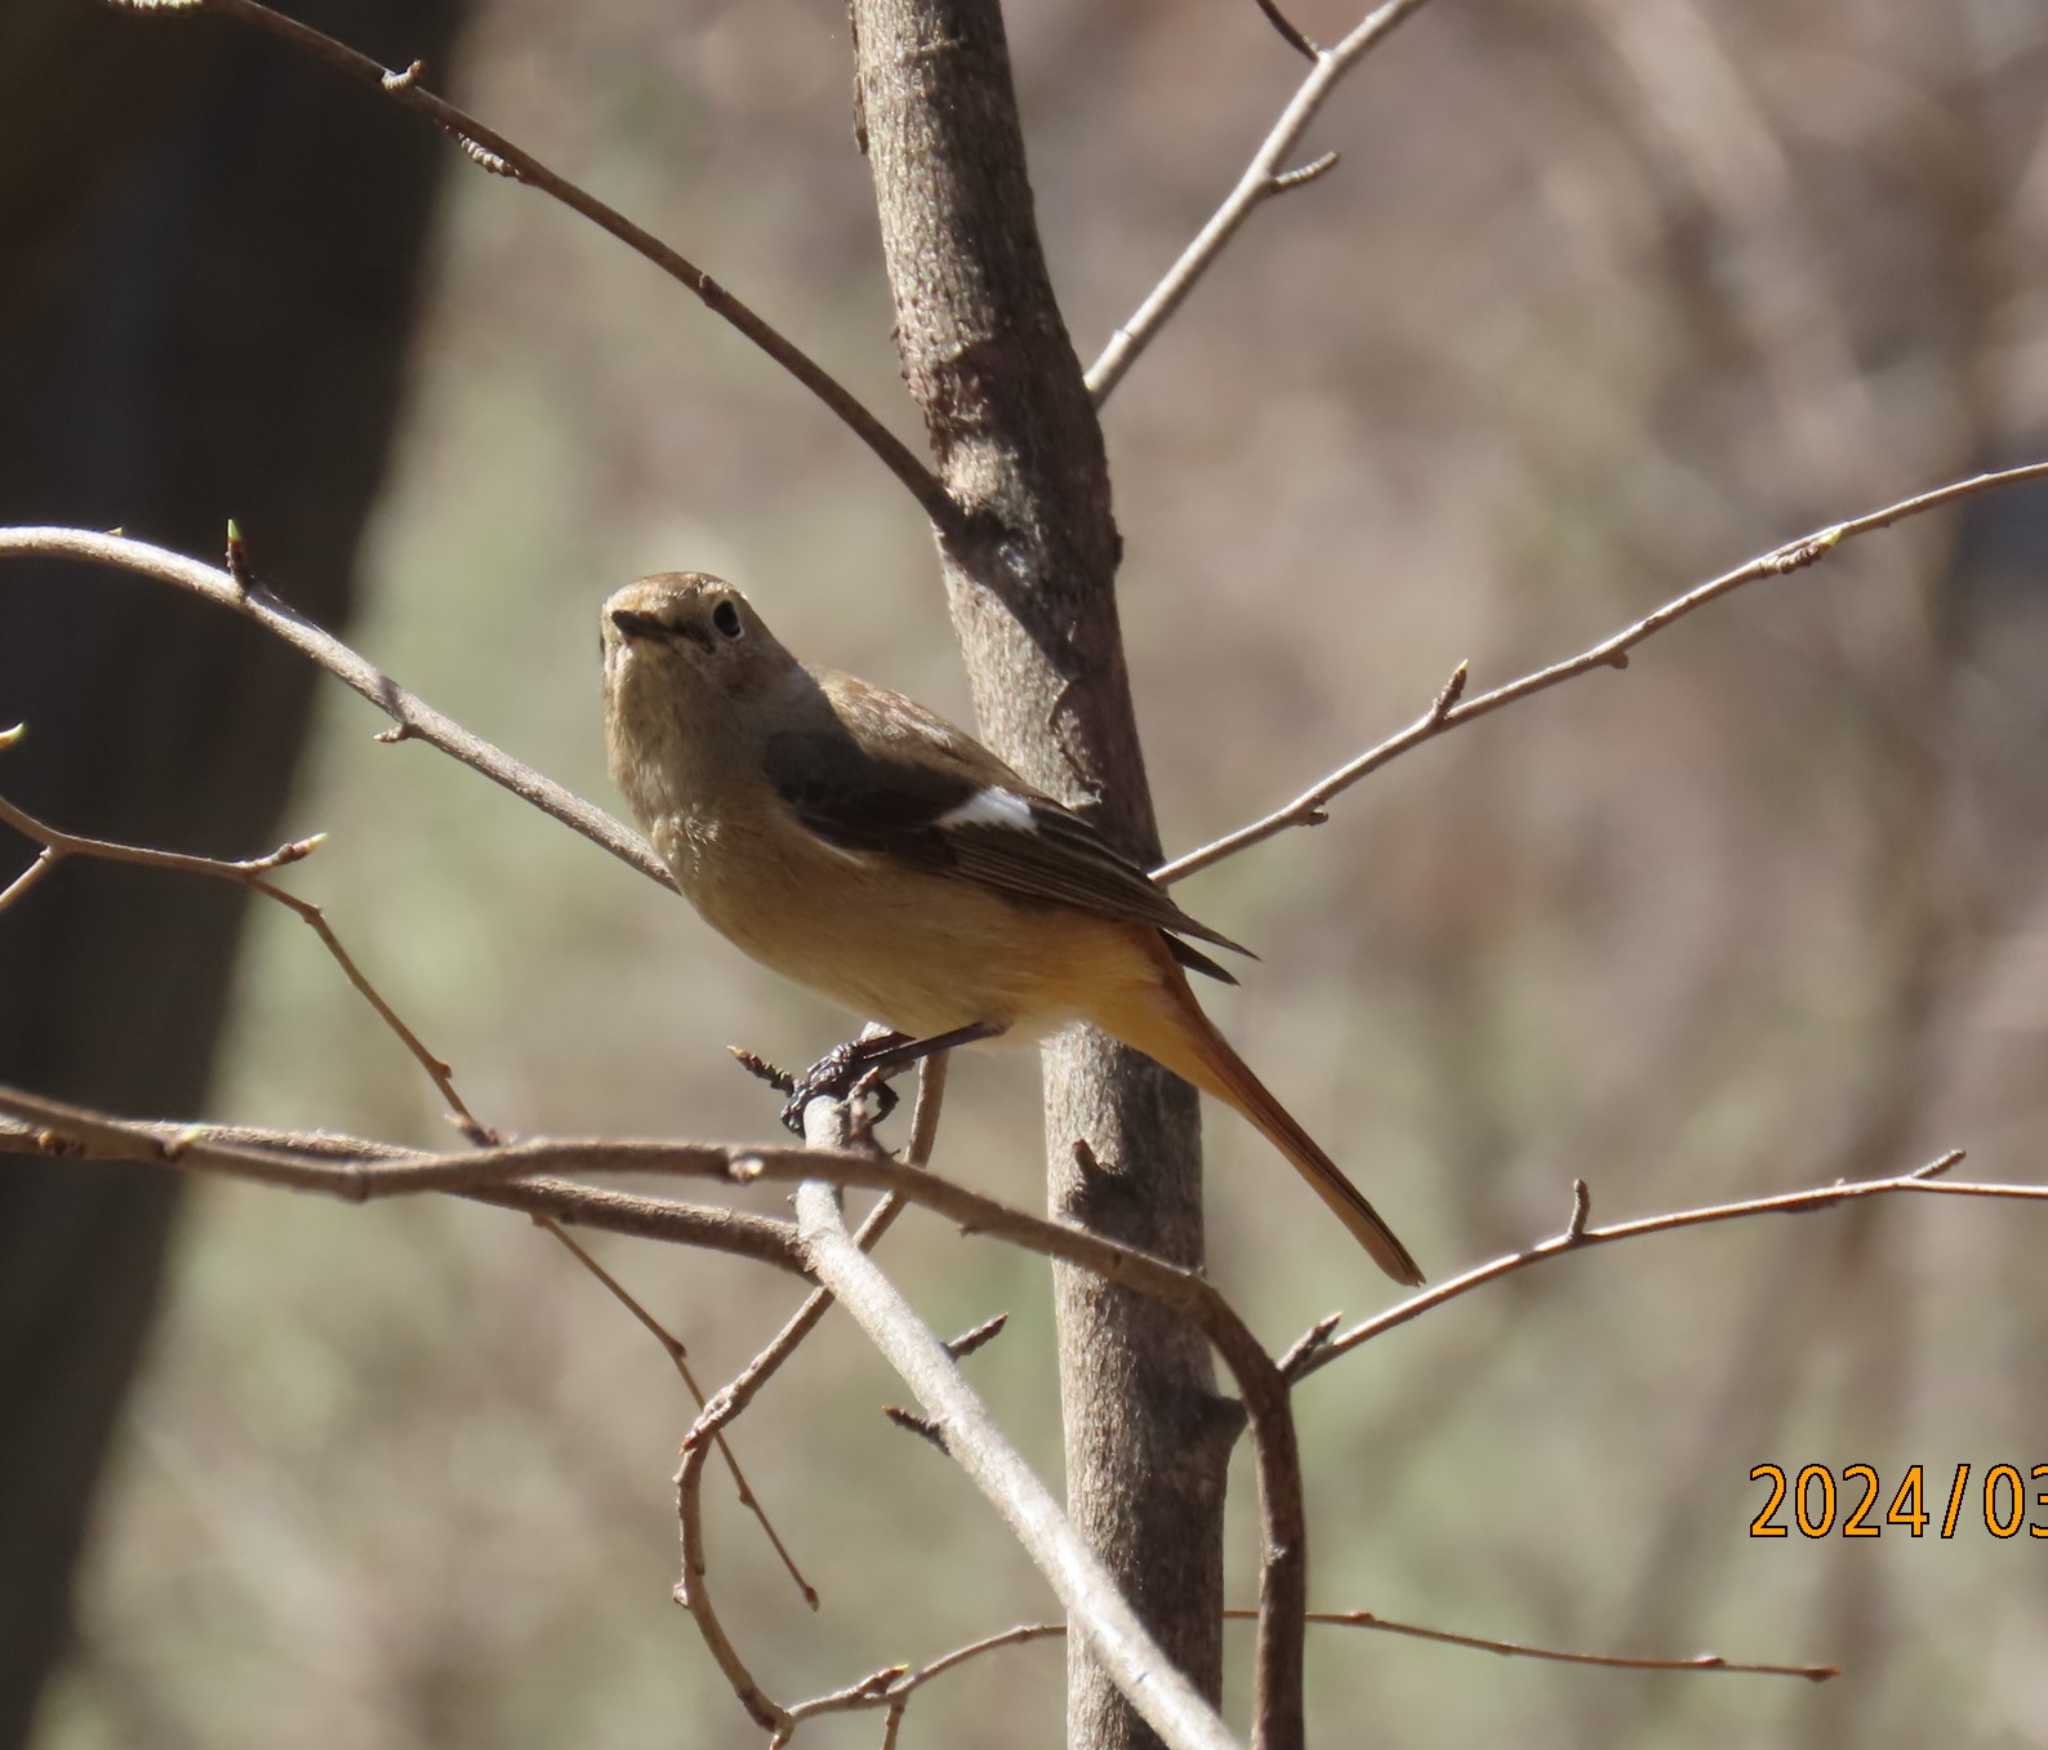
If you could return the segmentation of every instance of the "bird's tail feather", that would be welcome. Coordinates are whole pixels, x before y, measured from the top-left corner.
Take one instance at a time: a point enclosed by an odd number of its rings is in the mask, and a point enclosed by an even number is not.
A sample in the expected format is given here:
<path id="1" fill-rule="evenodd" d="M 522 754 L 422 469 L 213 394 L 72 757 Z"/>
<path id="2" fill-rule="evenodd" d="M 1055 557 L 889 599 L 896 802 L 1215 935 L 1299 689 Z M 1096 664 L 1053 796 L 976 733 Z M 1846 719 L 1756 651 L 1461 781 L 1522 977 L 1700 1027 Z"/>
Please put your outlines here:
<path id="1" fill-rule="evenodd" d="M 1421 1285 L 1425 1279 L 1411 1255 L 1361 1192 L 1264 1085 L 1201 1010 L 1177 965 L 1156 994 L 1161 1003 L 1145 1026 L 1115 1028 L 1117 1034 L 1199 1088 L 1233 1106 L 1285 1156 L 1389 1277 L 1407 1286 Z"/>

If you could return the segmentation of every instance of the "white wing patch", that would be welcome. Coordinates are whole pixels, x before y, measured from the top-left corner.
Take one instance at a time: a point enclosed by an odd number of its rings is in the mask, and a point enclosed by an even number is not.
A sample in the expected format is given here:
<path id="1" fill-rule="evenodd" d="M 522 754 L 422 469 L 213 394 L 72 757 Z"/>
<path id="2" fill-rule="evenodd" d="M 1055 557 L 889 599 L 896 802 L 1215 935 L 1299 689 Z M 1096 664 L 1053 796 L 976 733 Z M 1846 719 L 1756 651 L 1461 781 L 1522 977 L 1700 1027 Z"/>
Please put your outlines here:
<path id="1" fill-rule="evenodd" d="M 941 830 L 974 826 L 996 828 L 1035 834 L 1038 829 L 1029 804 L 1025 798 L 1004 789 L 985 787 L 975 792 L 968 800 L 938 817 L 935 824 Z"/>

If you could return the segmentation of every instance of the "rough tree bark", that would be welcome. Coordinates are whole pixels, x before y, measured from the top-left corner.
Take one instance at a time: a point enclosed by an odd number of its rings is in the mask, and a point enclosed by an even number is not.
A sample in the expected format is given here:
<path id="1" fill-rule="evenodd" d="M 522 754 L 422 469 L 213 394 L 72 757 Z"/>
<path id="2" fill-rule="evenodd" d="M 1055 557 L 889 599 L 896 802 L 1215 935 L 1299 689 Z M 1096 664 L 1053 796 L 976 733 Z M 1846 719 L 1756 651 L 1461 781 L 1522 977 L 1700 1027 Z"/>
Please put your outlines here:
<path id="1" fill-rule="evenodd" d="M 940 472 L 964 517 L 940 542 L 948 593 L 984 737 L 1033 784 L 1095 810 L 1103 828 L 1141 859 L 1157 860 L 1156 826 L 1131 699 L 1113 590 L 1119 552 L 1101 432 L 1049 281 L 1037 231 L 998 0 L 852 0 L 861 134 L 871 161 L 906 382 L 923 413 Z M 1069 1510 L 1169 1655 L 1212 1700 L 1221 1692 L 1222 1516 L 1227 1455 L 1242 1423 L 1238 1405 L 1218 1396 L 1207 1347 L 1188 1323 L 1081 1272 L 1055 1268 Z M 1187 1265 L 1203 1260 L 1198 1111 L 1193 1091 L 1139 1055 L 1086 1030 L 1063 1038 L 1044 1053 L 1050 1205 L 1056 1215 Z M 1143 1746 L 1157 1741 L 1073 1636 L 1069 1640 L 1069 1743 L 1094 1747 Z"/>
<path id="2" fill-rule="evenodd" d="M 239 30 L 123 18 L 93 6 L 0 6 L 0 518 L 126 527 L 194 552 L 219 551 L 230 512 L 291 577 L 297 603 L 331 625 L 344 620 L 355 544 L 383 470 L 440 143 L 428 130 L 377 126 L 370 99 L 285 67 L 276 49 Z M 31 733 L 0 774 L 8 795 L 56 824 L 95 834 L 233 857 L 270 848 L 317 675 L 275 641 L 152 591 L 67 568 L 14 566 L 0 583 L 0 729 L 25 720 Z M 72 1574 L 102 1463 L 155 1306 L 177 1189 L 166 1175 L 7 1160 L 0 1175 L 0 1552 L 0 1745 L 24 1741 L 46 1675 L 65 1648 Z M 200 1108 L 246 900 L 220 886 L 75 864 L 23 900 L 0 931 L 0 991 L 34 996 L 0 1006 L 0 1079 L 139 1112 L 192 1113 Z M 454 0 L 322 1 L 302 13 L 445 61 L 459 9 Z M 5 834 L 0 885 L 27 861 L 21 841 Z"/>

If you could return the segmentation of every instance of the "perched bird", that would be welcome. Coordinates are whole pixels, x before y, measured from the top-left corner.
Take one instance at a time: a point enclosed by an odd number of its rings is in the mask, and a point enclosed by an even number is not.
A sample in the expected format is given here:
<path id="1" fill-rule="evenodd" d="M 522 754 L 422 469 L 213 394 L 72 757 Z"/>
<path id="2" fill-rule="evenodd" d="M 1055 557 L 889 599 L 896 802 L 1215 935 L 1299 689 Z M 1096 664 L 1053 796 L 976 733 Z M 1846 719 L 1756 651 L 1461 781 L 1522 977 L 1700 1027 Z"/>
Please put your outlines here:
<path id="1" fill-rule="evenodd" d="M 687 897 L 710 924 L 755 960 L 899 1034 L 867 1062 L 1010 1032 L 1037 1039 L 1075 1020 L 1089 1022 L 1235 1108 L 1288 1158 L 1387 1274 L 1405 1285 L 1423 1281 L 1418 1266 L 1372 1206 L 1250 1070 L 1199 1008 L 1184 969 L 1235 982 L 1186 938 L 1247 952 L 1196 920 L 1081 816 L 1034 789 L 973 738 L 906 698 L 844 674 L 806 668 L 777 640 L 739 590 L 711 575 L 683 572 L 648 577 L 613 594 L 600 615 L 609 771 Z"/>

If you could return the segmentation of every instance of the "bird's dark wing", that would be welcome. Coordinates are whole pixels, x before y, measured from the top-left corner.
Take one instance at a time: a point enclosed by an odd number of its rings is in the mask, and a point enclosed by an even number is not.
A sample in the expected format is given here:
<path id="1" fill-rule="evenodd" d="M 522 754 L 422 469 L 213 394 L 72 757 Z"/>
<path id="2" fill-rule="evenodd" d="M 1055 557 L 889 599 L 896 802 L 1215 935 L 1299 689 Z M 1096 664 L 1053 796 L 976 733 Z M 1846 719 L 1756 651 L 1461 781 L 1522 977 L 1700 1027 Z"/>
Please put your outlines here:
<path id="1" fill-rule="evenodd" d="M 1138 863 L 1115 848 L 1087 819 L 1033 789 L 980 743 L 904 698 L 834 674 L 819 677 L 834 718 L 771 736 L 766 751 L 767 778 L 809 831 L 842 850 L 892 857 L 928 871 L 953 873 L 1019 899 L 1058 904 L 1195 938 L 1245 954 L 1250 951 L 1187 915 Z M 1183 943 L 1173 942 L 1177 959 L 1193 969 L 1231 982 L 1225 970 Z"/>

